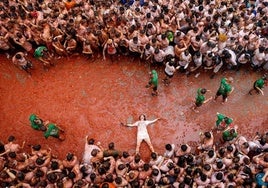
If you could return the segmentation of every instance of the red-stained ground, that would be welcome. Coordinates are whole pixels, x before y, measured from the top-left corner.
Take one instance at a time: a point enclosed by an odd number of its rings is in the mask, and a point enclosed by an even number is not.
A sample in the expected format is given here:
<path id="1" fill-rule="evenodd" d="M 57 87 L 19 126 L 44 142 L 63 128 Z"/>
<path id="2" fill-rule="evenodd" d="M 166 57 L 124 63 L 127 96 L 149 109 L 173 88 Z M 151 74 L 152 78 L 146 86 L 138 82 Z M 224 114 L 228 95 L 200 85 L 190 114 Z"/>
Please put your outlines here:
<path id="1" fill-rule="evenodd" d="M 141 113 L 145 113 L 148 119 L 159 117 L 163 119 L 148 127 L 152 142 L 157 152 L 162 153 L 166 143 L 175 143 L 178 147 L 183 143 L 189 143 L 194 147 L 197 143 L 200 131 L 209 130 L 214 126 L 216 119 L 216 112 L 220 112 L 233 118 L 235 123 L 239 126 L 238 132 L 249 137 L 254 136 L 256 131 L 263 132 L 268 130 L 268 91 L 265 87 L 265 96 L 257 95 L 249 96 L 247 94 L 253 83 L 261 74 L 245 70 L 224 72 L 212 79 L 203 71 L 197 79 L 193 74 L 188 77 L 180 73 L 176 73 L 169 87 L 163 85 L 162 80 L 164 76 L 163 68 L 156 68 L 159 74 L 159 96 L 152 98 L 150 89 L 144 88 L 148 81 L 149 65 L 143 62 L 135 61 L 122 57 L 112 64 L 109 60 L 105 62 L 100 59 L 89 60 L 84 57 L 76 56 L 66 59 L 55 60 L 56 66 L 47 71 L 43 70 L 39 62 L 32 59 L 35 67 L 31 77 L 16 67 L 2 53 L 0 60 L 0 140 L 7 142 L 8 135 L 14 135 L 19 143 L 26 141 L 26 150 L 30 149 L 29 145 L 41 144 L 43 148 L 50 147 L 58 158 L 63 159 L 69 151 L 81 158 L 83 151 L 86 135 L 100 141 L 105 148 L 112 140 L 115 144 L 117 149 L 124 150 L 134 153 L 136 142 L 136 128 L 120 126 L 120 122 L 135 122 Z M 218 88 L 222 76 L 231 76 L 235 79 L 233 85 L 235 89 L 226 104 L 222 105 L 220 97 L 217 102 L 211 102 L 201 107 L 199 115 L 190 109 L 198 87 L 205 87 L 211 90 L 207 97 L 214 96 Z M 66 140 L 62 142 L 54 138 L 45 139 L 41 132 L 33 130 L 30 126 L 28 118 L 31 113 L 36 113 L 43 119 L 56 123 L 65 129 Z M 147 160 L 149 156 L 149 148 L 143 143 L 141 147 L 141 155 Z"/>

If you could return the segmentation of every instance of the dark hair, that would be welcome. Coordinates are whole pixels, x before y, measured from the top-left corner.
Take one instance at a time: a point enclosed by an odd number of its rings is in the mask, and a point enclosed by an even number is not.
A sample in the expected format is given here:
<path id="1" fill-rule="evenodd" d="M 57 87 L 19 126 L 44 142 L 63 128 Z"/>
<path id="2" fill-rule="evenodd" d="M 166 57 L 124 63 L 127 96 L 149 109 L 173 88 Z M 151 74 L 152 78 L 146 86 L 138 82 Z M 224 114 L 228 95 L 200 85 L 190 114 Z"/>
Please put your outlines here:
<path id="1" fill-rule="evenodd" d="M 59 167 L 59 165 L 57 161 L 51 161 L 51 169 L 54 170 L 58 169 Z"/>
<path id="2" fill-rule="evenodd" d="M 184 144 L 182 146 L 181 144 L 181 149 L 184 153 L 186 151 L 188 147 L 186 147 L 188 146 Z"/>
<path id="3" fill-rule="evenodd" d="M 111 150 L 115 149 L 114 148 L 114 142 L 110 142 L 112 143 L 109 143 L 108 148 Z"/>
<path id="4" fill-rule="evenodd" d="M 222 172 L 218 172 L 216 175 L 216 179 L 218 180 L 222 180 L 223 176 Z"/>
<path id="5" fill-rule="evenodd" d="M 9 157 L 14 159 L 15 157 L 16 159 L 16 153 L 14 152 L 9 152 L 8 155 Z"/>
<path id="6" fill-rule="evenodd" d="M 206 138 L 211 138 L 211 133 L 209 132 L 205 132 L 204 134 Z"/>
<path id="7" fill-rule="evenodd" d="M 68 153 L 66 157 L 67 160 L 70 161 L 73 159 L 74 155 L 72 153 Z"/>
<path id="8" fill-rule="evenodd" d="M 124 150 L 122 156 L 125 158 L 129 157 L 129 153 L 125 151 Z"/>
<path id="9" fill-rule="evenodd" d="M 223 167 L 223 162 L 222 161 L 218 161 L 216 164 L 217 168 L 220 169 Z"/>
<path id="10" fill-rule="evenodd" d="M 172 148 L 171 144 L 166 144 L 165 147 L 166 150 L 171 151 L 172 149 Z"/>
<path id="11" fill-rule="evenodd" d="M 214 150 L 209 150 L 208 153 L 208 155 L 211 159 L 214 155 Z"/>
<path id="12" fill-rule="evenodd" d="M 15 140 L 15 137 L 12 135 L 8 137 L 8 142 L 11 142 Z"/>
<path id="13" fill-rule="evenodd" d="M 117 183 L 115 184 L 121 184 L 122 182 L 122 178 L 120 177 L 116 177 L 114 181 Z"/>
<path id="14" fill-rule="evenodd" d="M 151 153 L 151 158 L 153 159 L 157 159 L 157 154 L 154 152 Z"/>
<path id="15" fill-rule="evenodd" d="M 210 164 L 206 164 L 203 166 L 204 170 L 208 171 L 211 170 L 211 165 Z"/>
<path id="16" fill-rule="evenodd" d="M 43 159 L 40 157 L 39 156 L 36 160 L 36 164 L 38 165 L 42 165 L 44 163 L 44 159 Z"/>
<path id="17" fill-rule="evenodd" d="M 122 170 L 127 166 L 125 164 L 122 164 L 118 165 L 118 170 Z"/>
<path id="18" fill-rule="evenodd" d="M 135 164 L 136 163 L 138 163 L 141 159 L 140 155 L 138 154 L 137 153 L 134 157 Z"/>
<path id="19" fill-rule="evenodd" d="M 152 175 L 155 176 L 157 176 L 159 174 L 159 170 L 154 168 L 152 171 Z"/>
<path id="20" fill-rule="evenodd" d="M 91 139 L 88 140 L 88 144 L 91 145 L 93 145 L 95 141 L 92 137 Z"/>
<path id="21" fill-rule="evenodd" d="M 39 151 L 41 149 L 41 145 L 37 144 L 37 145 L 32 146 L 33 150 L 35 151 Z"/>

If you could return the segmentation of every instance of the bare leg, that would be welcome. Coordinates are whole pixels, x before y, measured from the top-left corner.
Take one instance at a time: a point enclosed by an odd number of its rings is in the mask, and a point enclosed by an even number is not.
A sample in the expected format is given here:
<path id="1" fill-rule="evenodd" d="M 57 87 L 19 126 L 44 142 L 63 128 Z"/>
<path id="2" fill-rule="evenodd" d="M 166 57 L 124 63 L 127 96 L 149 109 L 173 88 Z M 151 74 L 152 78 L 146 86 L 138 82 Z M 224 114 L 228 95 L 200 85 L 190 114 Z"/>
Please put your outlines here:
<path id="1" fill-rule="evenodd" d="M 152 153 L 153 151 L 154 153 L 154 149 L 150 140 L 150 138 L 146 138 L 148 139 L 145 139 L 145 141 L 148 145 Z"/>
<path id="2" fill-rule="evenodd" d="M 139 150 L 142 140 L 141 139 L 137 139 L 136 152 L 136 154 L 139 154 Z"/>

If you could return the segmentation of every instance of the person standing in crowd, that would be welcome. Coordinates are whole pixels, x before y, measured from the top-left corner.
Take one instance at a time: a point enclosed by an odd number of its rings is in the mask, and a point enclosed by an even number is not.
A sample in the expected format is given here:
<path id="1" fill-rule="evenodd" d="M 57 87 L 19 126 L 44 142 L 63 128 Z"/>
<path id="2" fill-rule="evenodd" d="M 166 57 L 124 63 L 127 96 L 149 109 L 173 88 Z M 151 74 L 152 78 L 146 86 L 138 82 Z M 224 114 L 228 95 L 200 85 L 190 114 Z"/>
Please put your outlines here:
<path id="1" fill-rule="evenodd" d="M 235 87 L 233 87 L 229 84 L 233 82 L 233 78 L 231 77 L 227 78 L 222 78 L 221 81 L 220 86 L 215 96 L 214 101 L 216 101 L 219 96 L 222 96 L 223 102 L 222 101 L 223 105 L 226 101 L 227 103 L 227 97 L 233 92 L 234 88 Z"/>
<path id="2" fill-rule="evenodd" d="M 234 140 L 238 135 L 237 128 L 239 127 L 235 126 L 232 128 L 229 127 L 222 132 L 222 140 L 225 142 L 230 142 Z"/>
<path id="3" fill-rule="evenodd" d="M 136 122 L 132 124 L 130 123 L 125 124 L 121 123 L 121 125 L 129 126 L 130 127 L 134 127 L 136 126 L 138 130 L 137 131 L 137 141 L 136 150 L 136 154 L 139 154 L 139 149 L 142 142 L 143 141 L 145 141 L 148 145 L 152 153 L 153 151 L 154 153 L 154 149 L 152 144 L 151 141 L 150 137 L 148 133 L 147 126 L 154 123 L 160 119 L 161 118 L 157 118 L 153 120 L 146 120 L 146 116 L 143 114 L 139 116 L 139 121 Z"/>
<path id="4" fill-rule="evenodd" d="M 165 78 L 163 79 L 164 83 L 164 84 L 168 86 L 170 84 L 170 80 L 173 76 L 177 69 L 175 66 L 175 61 L 174 63 L 175 59 L 173 58 L 172 58 L 166 62 L 165 67 L 165 71 L 164 69 L 165 74 Z"/>
<path id="5" fill-rule="evenodd" d="M 157 92 L 158 88 L 158 75 L 156 71 L 157 70 L 152 70 L 150 73 L 150 79 L 147 85 L 146 84 L 146 88 L 152 87 L 153 91 L 152 92 L 152 96 L 157 96 L 158 94 L 158 90 Z"/>
<path id="6" fill-rule="evenodd" d="M 266 83 L 267 85 L 267 77 L 265 74 L 264 76 L 258 79 L 254 82 L 253 87 L 249 92 L 250 95 L 252 95 L 252 92 L 255 91 L 256 93 L 264 95 L 263 89 L 265 85 Z"/>
<path id="7" fill-rule="evenodd" d="M 198 88 L 197 93 L 195 100 L 195 102 L 193 106 L 190 108 L 194 111 L 198 113 L 200 112 L 197 109 L 196 111 L 197 108 L 202 106 L 204 104 L 208 102 L 213 98 L 211 97 L 206 100 L 205 96 L 206 92 L 211 91 L 204 88 Z"/>

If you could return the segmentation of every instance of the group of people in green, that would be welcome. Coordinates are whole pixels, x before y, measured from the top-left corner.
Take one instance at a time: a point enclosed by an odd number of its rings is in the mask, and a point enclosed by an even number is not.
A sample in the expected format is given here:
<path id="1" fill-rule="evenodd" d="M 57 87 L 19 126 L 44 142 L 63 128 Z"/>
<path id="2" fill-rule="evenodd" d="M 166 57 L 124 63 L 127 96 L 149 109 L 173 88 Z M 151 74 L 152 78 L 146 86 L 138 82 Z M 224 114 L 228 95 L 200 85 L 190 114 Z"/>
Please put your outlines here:
<path id="1" fill-rule="evenodd" d="M 42 131 L 44 132 L 44 136 L 46 139 L 51 136 L 52 137 L 56 138 L 62 141 L 65 140 L 64 131 L 64 130 L 54 123 L 48 122 L 50 121 L 45 121 L 45 122 L 35 114 L 31 114 L 29 118 L 30 123 L 32 128 L 35 130 Z"/>

